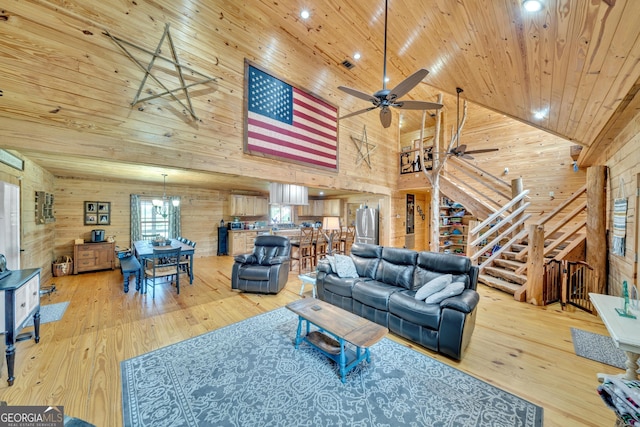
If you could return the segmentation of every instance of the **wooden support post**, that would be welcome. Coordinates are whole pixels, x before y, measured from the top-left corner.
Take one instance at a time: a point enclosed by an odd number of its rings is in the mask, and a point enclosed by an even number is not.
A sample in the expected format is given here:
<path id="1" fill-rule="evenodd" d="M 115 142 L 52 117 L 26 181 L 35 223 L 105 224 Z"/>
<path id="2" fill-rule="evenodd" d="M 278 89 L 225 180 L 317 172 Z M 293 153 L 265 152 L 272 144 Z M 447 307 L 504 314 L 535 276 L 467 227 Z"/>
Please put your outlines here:
<path id="1" fill-rule="evenodd" d="M 518 291 L 514 296 L 517 300 L 521 301 L 525 300 L 534 305 L 544 305 L 543 297 L 544 269 L 544 226 L 536 224 L 529 225 L 529 252 L 527 258 L 527 275 L 526 294 L 524 300 Z"/>
<path id="2" fill-rule="evenodd" d="M 587 240 L 586 253 L 586 261 L 593 270 L 587 276 L 592 278 L 587 285 L 588 292 L 603 294 L 607 294 L 607 281 L 606 272 L 607 252 L 606 229 L 606 165 L 588 167 L 586 177 L 587 210 L 586 231 Z"/>
<path id="3" fill-rule="evenodd" d="M 523 186 L 522 177 L 511 180 L 512 195 L 511 196 L 512 200 L 516 198 L 523 190 Z M 517 210 L 519 208 L 525 203 L 525 199 L 520 199 L 511 209 L 512 212 Z M 512 233 L 512 238 L 522 231 L 525 225 L 521 225 L 516 229 Z M 513 218 L 513 223 L 517 223 L 521 219 L 524 214 L 524 211 Z"/>

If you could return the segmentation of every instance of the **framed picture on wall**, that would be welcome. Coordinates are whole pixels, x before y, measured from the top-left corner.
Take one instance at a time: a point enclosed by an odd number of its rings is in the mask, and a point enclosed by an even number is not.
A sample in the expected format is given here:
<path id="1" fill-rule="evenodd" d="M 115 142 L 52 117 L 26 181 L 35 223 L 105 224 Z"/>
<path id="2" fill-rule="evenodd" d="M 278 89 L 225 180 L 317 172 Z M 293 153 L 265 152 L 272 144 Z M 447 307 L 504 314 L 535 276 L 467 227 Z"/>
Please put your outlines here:
<path id="1" fill-rule="evenodd" d="M 110 202 L 88 201 L 84 201 L 84 225 L 110 225 Z"/>
<path id="2" fill-rule="evenodd" d="M 98 223 L 97 220 L 97 214 L 93 213 L 85 213 L 84 218 L 84 224 L 87 225 L 94 225 Z"/>

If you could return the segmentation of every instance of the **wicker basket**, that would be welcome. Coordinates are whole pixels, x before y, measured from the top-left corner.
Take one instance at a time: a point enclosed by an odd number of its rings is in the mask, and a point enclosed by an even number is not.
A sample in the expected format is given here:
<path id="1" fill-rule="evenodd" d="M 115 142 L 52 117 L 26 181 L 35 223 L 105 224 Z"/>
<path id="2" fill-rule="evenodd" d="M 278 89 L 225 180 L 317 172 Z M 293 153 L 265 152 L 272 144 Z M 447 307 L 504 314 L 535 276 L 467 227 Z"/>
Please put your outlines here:
<path id="1" fill-rule="evenodd" d="M 73 270 L 73 261 L 71 257 L 64 255 L 66 256 L 61 256 L 56 259 L 52 264 L 52 273 L 54 277 L 65 276 L 71 274 Z"/>

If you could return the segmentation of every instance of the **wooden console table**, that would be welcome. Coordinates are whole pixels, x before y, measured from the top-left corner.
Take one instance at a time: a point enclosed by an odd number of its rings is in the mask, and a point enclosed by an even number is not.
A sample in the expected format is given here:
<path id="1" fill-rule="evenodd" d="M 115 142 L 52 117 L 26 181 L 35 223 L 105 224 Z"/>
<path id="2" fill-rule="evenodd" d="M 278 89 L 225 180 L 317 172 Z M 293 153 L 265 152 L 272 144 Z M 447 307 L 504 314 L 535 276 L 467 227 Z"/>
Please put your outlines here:
<path id="1" fill-rule="evenodd" d="M 77 274 L 81 272 L 98 270 L 113 269 L 115 268 L 115 242 L 101 242 L 97 243 L 86 243 L 74 245 L 74 274 Z"/>
<path id="2" fill-rule="evenodd" d="M 593 293 L 589 293 L 589 297 L 605 325 L 616 346 L 624 351 L 627 357 L 626 366 L 626 372 L 623 377 L 630 380 L 638 380 L 638 366 L 637 362 L 640 356 L 640 312 L 634 311 L 635 319 L 621 316 L 617 313 L 616 308 L 623 308 L 623 298 L 614 296 Z"/>
<path id="3" fill-rule="evenodd" d="M 8 374 L 8 386 L 13 385 L 14 381 L 15 345 L 16 341 L 31 338 L 31 334 L 18 335 L 19 331 L 23 328 L 29 317 L 33 316 L 35 342 L 38 343 L 40 338 L 39 332 L 40 322 L 40 267 L 35 269 L 17 270 L 13 271 L 7 276 L 0 280 L 0 318 L 0 330 L 5 332 L 6 355 Z"/>

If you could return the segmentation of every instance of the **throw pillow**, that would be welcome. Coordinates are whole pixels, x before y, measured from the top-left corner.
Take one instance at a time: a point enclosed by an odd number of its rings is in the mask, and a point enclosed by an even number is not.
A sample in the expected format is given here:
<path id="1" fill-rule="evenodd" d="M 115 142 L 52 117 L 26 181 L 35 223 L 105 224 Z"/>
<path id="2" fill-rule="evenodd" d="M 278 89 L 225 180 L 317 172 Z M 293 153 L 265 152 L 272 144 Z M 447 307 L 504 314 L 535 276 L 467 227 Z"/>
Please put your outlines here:
<path id="1" fill-rule="evenodd" d="M 430 296 L 425 299 L 425 303 L 431 303 L 435 304 L 440 302 L 447 298 L 461 294 L 465 288 L 465 284 L 462 282 L 453 282 L 446 287 L 442 290 Z"/>
<path id="2" fill-rule="evenodd" d="M 331 272 L 336 273 L 337 273 L 335 258 L 334 256 L 325 256 L 325 258 L 328 262 L 330 266 L 331 270 Z"/>
<path id="3" fill-rule="evenodd" d="M 445 275 L 441 275 L 423 285 L 421 288 L 419 288 L 415 295 L 415 300 L 424 300 L 431 295 L 444 289 L 448 285 L 452 282 L 452 274 L 447 274 Z"/>
<path id="4" fill-rule="evenodd" d="M 335 261 L 336 272 L 340 278 L 355 278 L 359 277 L 354 263 L 352 259 L 348 256 L 338 254 L 334 255 Z"/>

